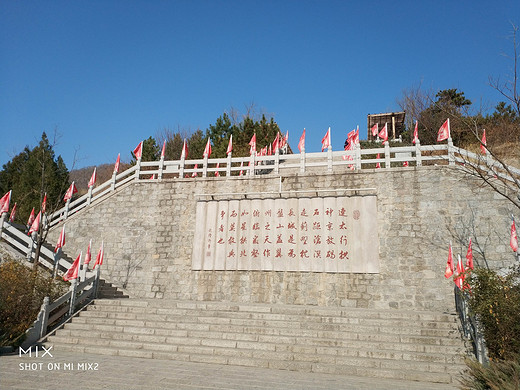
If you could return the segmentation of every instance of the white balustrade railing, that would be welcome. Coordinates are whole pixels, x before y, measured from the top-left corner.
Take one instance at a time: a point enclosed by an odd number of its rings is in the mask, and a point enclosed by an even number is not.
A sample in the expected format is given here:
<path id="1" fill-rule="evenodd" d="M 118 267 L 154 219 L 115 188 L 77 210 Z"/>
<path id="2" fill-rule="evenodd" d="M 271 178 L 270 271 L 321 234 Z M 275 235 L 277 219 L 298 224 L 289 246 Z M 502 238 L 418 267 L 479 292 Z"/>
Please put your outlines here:
<path id="1" fill-rule="evenodd" d="M 480 166 L 495 166 L 499 172 L 498 177 L 507 180 L 512 180 L 510 175 L 488 156 L 484 157 L 454 146 L 450 138 L 446 144 L 430 145 L 422 145 L 418 142 L 412 146 L 391 146 L 388 142 L 373 148 L 361 149 L 359 144 L 352 151 L 332 151 L 331 147 L 326 152 L 291 154 L 276 154 L 269 156 L 231 157 L 231 153 L 227 158 L 202 159 L 166 161 L 162 159 L 158 161 L 137 161 L 136 165 L 119 174 L 114 174 L 111 179 L 95 188 L 90 188 L 88 193 L 69 203 L 49 217 L 49 223 L 53 226 L 91 204 L 133 181 L 173 179 L 194 180 L 198 177 L 215 177 L 217 172 L 220 177 L 239 176 L 253 177 L 259 175 L 289 175 L 308 172 L 308 171 L 330 173 L 354 170 L 375 169 L 378 163 L 382 169 L 402 168 L 407 162 L 407 166 L 473 164 Z M 512 168 L 508 172 L 520 176 L 520 170 Z"/>

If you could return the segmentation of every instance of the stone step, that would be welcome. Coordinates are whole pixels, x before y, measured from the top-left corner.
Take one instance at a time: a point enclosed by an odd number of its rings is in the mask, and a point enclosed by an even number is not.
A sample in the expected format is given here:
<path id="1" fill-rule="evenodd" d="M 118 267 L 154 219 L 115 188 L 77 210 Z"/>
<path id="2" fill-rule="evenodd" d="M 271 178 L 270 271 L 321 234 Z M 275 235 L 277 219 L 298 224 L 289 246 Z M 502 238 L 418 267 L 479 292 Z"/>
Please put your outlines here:
<path id="1" fill-rule="evenodd" d="M 367 318 L 341 317 L 341 315 L 329 316 L 314 316 L 290 314 L 255 312 L 245 312 L 209 310 L 163 309 L 147 308 L 139 307 L 130 307 L 138 310 L 106 310 L 107 306 L 95 304 L 89 307 L 85 315 L 96 317 L 102 317 L 119 319 L 140 320 L 178 321 L 188 317 L 198 317 L 242 319 L 273 321 L 292 321 L 305 323 L 310 321 L 325 324 L 354 324 L 366 326 L 391 326 L 405 328 L 410 328 L 410 320 L 386 318 L 385 319 Z M 414 322 L 413 327 L 419 326 L 431 329 L 457 329 L 455 322 L 423 320 Z M 119 306 L 108 306 L 110 308 L 123 308 Z"/>
<path id="2" fill-rule="evenodd" d="M 451 313 L 438 313 L 415 311 L 391 310 L 392 309 L 382 310 L 364 309 L 354 308 L 348 309 L 313 307 L 315 306 L 249 304 L 228 302 L 209 302 L 173 301 L 153 300 L 136 300 L 132 299 L 123 301 L 111 300 L 103 300 L 95 301 L 94 306 L 98 305 L 105 306 L 112 306 L 110 310 L 128 312 L 148 312 L 151 314 L 168 314 L 170 309 L 174 308 L 185 310 L 178 313 L 180 315 L 197 310 L 205 311 L 212 310 L 217 310 L 220 312 L 253 312 L 303 316 L 301 315 L 322 317 L 325 316 L 347 318 L 370 318 L 383 320 L 396 319 L 401 319 L 416 322 L 416 321 L 449 322 L 456 323 L 457 319 L 455 315 Z"/>
<path id="3" fill-rule="evenodd" d="M 104 281 L 106 280 L 100 280 L 100 283 L 98 289 L 98 295 L 100 299 L 114 299 L 129 298 L 129 296 L 125 294 L 121 291 L 115 286 L 114 287 L 111 283 Z"/>
<path id="4" fill-rule="evenodd" d="M 175 328 L 181 323 L 187 323 L 252 327 L 302 329 L 313 331 L 352 332 L 401 334 L 419 336 L 445 336 L 451 332 L 455 333 L 459 331 L 453 328 L 447 329 L 439 329 L 423 328 L 418 326 L 414 327 L 409 324 L 398 326 L 393 324 L 369 325 L 365 325 L 354 323 L 325 323 L 319 322 L 315 323 L 308 321 L 301 320 L 297 321 L 279 320 L 268 320 L 244 318 L 235 318 L 188 315 L 180 317 L 176 317 L 160 315 L 144 315 L 139 317 L 143 319 L 127 319 L 126 316 L 112 315 L 99 311 L 85 311 L 77 322 L 87 321 L 94 324 L 109 324 L 119 326 L 160 327 L 170 327 Z"/>
<path id="5" fill-rule="evenodd" d="M 172 323 L 159 322 L 155 323 L 155 327 L 147 326 L 135 326 L 123 323 L 120 324 L 92 323 L 83 318 L 79 317 L 65 327 L 69 329 L 92 330 L 122 332 L 141 334 L 157 334 L 166 335 L 173 331 L 185 331 L 222 332 L 257 335 L 263 338 L 279 338 L 294 339 L 297 337 L 304 337 L 318 345 L 327 346 L 336 345 L 333 343 L 341 343 L 342 340 L 353 340 L 379 342 L 404 343 L 427 345 L 449 346 L 453 344 L 453 339 L 449 338 L 415 335 L 402 335 L 378 333 L 356 332 L 339 332 L 323 331 L 309 332 L 303 328 L 303 330 L 292 328 L 280 328 L 248 327 L 229 325 L 213 325 L 193 323 Z"/>
<path id="6" fill-rule="evenodd" d="M 305 354 L 320 356 L 339 356 L 360 357 L 384 359 L 392 359 L 444 363 L 462 363 L 461 358 L 442 353 L 394 350 L 388 345 L 381 348 L 372 350 L 365 345 L 359 344 L 355 347 L 349 343 L 333 347 L 321 347 L 309 345 L 305 339 L 297 340 L 282 340 L 275 338 L 264 340 L 260 338 L 254 341 L 244 341 L 231 338 L 223 338 L 173 337 L 148 337 L 140 335 L 126 339 L 112 335 L 108 337 L 96 337 L 89 332 L 88 334 L 77 332 L 67 335 L 60 333 L 50 338 L 53 343 L 91 345 L 102 345 L 115 348 L 144 349 L 154 349 L 163 348 L 176 351 L 178 347 L 191 346 L 197 346 L 246 350 L 259 350 Z"/>
<path id="7" fill-rule="evenodd" d="M 323 349 L 349 348 L 375 350 L 393 350 L 401 352 L 417 352 L 439 354 L 452 354 L 461 355 L 466 351 L 461 347 L 446 345 L 447 346 L 396 342 L 379 342 L 365 341 L 354 339 L 344 339 L 340 340 L 308 337 L 301 337 L 301 342 L 309 346 L 319 352 Z M 87 337 L 96 337 L 102 339 L 110 339 L 156 343 L 165 343 L 173 338 L 193 338 L 200 339 L 204 338 L 217 339 L 234 340 L 238 342 L 261 342 L 268 339 L 257 334 L 236 333 L 178 330 L 169 330 L 165 332 L 163 329 L 156 329 L 154 334 L 148 334 L 113 332 L 94 330 L 88 330 Z M 85 329 L 72 329 L 68 328 L 58 330 L 56 335 L 62 337 L 67 337 L 80 338 L 85 336 Z"/>
<path id="8" fill-rule="evenodd" d="M 457 373 L 465 367 L 461 365 L 451 365 L 449 370 L 442 364 L 407 361 L 401 361 L 390 359 L 377 359 L 339 356 L 331 359 L 327 362 L 320 361 L 315 358 L 302 354 L 285 354 L 281 360 L 279 354 L 261 350 L 239 351 L 232 349 L 221 349 L 217 351 L 211 347 L 182 347 L 175 350 L 130 349 L 126 348 L 108 348 L 104 346 L 87 346 L 75 344 L 58 344 L 54 350 L 71 351 L 96 354 L 177 360 L 206 363 L 262 367 L 266 368 L 324 373 L 367 376 L 384 378 L 448 383 L 452 383 L 452 375 Z"/>

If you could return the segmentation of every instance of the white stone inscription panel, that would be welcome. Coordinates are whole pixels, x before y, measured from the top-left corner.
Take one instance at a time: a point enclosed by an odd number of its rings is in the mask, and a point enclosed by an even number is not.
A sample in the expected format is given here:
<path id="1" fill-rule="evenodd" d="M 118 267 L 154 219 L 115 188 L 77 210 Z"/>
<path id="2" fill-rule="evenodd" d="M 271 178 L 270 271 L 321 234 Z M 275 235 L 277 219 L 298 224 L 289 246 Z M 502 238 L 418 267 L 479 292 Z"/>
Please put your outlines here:
<path id="1" fill-rule="evenodd" d="M 293 271 L 342 273 L 379 273 L 379 244 L 377 226 L 377 216 L 376 195 L 368 196 L 254 199 L 206 201 L 197 201 L 196 224 L 192 261 L 192 270 L 238 270 Z"/>

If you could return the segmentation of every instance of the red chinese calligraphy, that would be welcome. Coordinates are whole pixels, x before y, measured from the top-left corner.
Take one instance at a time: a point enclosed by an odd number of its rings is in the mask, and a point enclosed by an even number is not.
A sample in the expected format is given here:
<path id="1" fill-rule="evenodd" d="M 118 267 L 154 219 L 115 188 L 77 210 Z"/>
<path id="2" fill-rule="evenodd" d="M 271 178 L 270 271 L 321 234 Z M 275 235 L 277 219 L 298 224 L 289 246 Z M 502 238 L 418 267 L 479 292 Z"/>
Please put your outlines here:
<path id="1" fill-rule="evenodd" d="M 332 259 L 334 259 L 336 257 L 334 251 L 335 250 L 331 250 L 327 251 L 326 257 Z"/>

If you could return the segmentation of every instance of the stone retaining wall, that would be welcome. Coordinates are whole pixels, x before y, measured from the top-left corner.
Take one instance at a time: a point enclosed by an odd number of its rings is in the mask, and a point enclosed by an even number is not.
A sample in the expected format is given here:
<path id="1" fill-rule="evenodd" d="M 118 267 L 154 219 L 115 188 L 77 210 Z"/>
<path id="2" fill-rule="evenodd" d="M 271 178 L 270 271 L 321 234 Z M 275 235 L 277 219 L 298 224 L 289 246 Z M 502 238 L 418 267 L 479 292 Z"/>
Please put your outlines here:
<path id="1" fill-rule="evenodd" d="M 102 269 L 103 278 L 126 289 L 130 296 L 148 298 L 233 301 L 321 305 L 325 306 L 451 310 L 453 306 L 453 282 L 444 278 L 448 241 L 453 241 L 454 253 L 465 255 L 466 249 L 456 238 L 473 236 L 473 241 L 484 249 L 487 262 L 494 268 L 505 267 L 513 258 L 508 244 L 511 207 L 509 203 L 477 180 L 465 175 L 455 167 L 421 167 L 389 171 L 381 170 L 315 175 L 309 174 L 286 177 L 272 176 L 260 177 L 206 178 L 132 182 L 112 195 L 66 220 L 67 237 L 66 252 L 73 257 L 81 250 L 86 251 L 89 239 L 93 240 L 94 256 L 103 239 L 105 243 L 105 263 Z M 374 188 L 377 195 L 377 208 L 380 266 L 380 274 L 348 274 L 260 271 L 192 271 L 191 267 L 197 194 L 220 193 L 277 192 L 280 188 L 285 191 Z M 62 225 L 58 225 L 50 234 L 50 242 L 56 241 Z M 476 260 L 484 264 L 476 244 L 474 250 Z"/>

